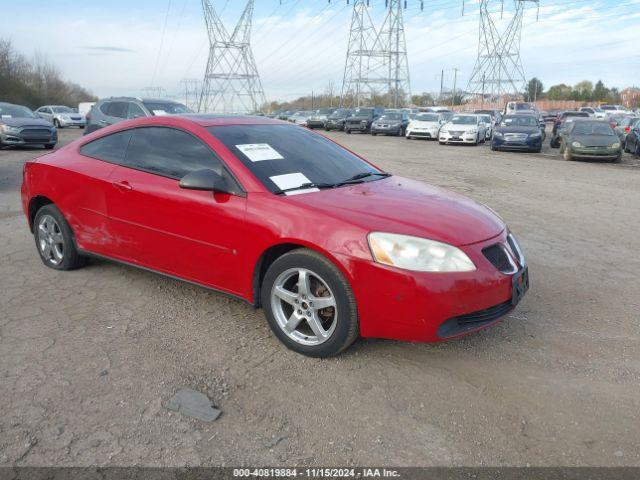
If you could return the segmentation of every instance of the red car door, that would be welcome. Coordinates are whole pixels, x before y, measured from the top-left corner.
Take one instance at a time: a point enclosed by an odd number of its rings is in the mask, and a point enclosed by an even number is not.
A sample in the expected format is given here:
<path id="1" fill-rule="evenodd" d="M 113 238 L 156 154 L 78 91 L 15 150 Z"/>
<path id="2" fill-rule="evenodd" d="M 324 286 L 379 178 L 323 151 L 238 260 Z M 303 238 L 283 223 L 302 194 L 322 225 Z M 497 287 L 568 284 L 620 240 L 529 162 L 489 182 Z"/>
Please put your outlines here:
<path id="1" fill-rule="evenodd" d="M 210 148 L 192 134 L 177 129 L 165 127 L 142 127 L 134 130 L 124 164 L 115 168 L 110 177 L 112 187 L 106 202 L 118 250 L 118 258 L 168 274 L 237 294 L 242 294 L 241 280 L 243 244 L 246 240 L 245 223 L 246 198 L 238 185 L 236 194 L 181 189 L 178 180 L 191 171 L 208 168 L 222 173 L 224 166 Z"/>

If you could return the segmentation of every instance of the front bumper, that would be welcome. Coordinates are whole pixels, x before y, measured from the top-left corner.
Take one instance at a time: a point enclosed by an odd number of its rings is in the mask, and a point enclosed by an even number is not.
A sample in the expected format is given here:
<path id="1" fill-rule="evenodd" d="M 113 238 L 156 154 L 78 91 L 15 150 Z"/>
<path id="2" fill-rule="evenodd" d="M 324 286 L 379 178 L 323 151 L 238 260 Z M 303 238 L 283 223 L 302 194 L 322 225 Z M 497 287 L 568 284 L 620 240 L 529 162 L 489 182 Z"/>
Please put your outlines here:
<path id="1" fill-rule="evenodd" d="M 439 128 L 431 128 L 433 129 L 425 128 L 408 128 L 406 133 L 406 137 L 417 138 L 438 139 Z"/>
<path id="2" fill-rule="evenodd" d="M 322 128 L 325 126 L 326 120 L 310 119 L 307 122 L 307 126 L 310 128 Z"/>
<path id="3" fill-rule="evenodd" d="M 327 120 L 327 121 L 324 126 L 325 129 L 330 130 L 343 130 L 345 126 L 345 122 L 343 119 L 342 121 L 338 120 L 337 121 L 333 120 Z"/>
<path id="4" fill-rule="evenodd" d="M 366 122 L 364 123 L 360 122 L 354 123 L 347 123 L 349 122 L 345 123 L 345 130 L 354 131 L 358 131 L 365 132 L 370 130 L 371 126 L 370 124 Z"/>
<path id="5" fill-rule="evenodd" d="M 386 134 L 391 134 L 396 135 L 399 131 L 403 130 L 401 125 L 390 125 L 386 126 L 372 125 L 371 128 L 371 132 L 373 133 Z"/>
<path id="6" fill-rule="evenodd" d="M 86 125 L 86 119 L 83 118 L 79 120 L 75 120 L 71 119 L 71 120 L 58 119 L 59 122 L 61 127 L 85 127 Z"/>
<path id="7" fill-rule="evenodd" d="M 621 150 L 614 150 L 607 148 L 583 148 L 567 147 L 570 149 L 571 157 L 577 159 L 597 159 L 614 160 L 621 156 Z"/>
<path id="8" fill-rule="evenodd" d="M 44 145 L 55 145 L 58 140 L 56 129 L 42 128 L 37 129 L 23 129 L 18 133 L 10 133 L 0 132 L 0 143 L 6 146 Z"/>
<path id="9" fill-rule="evenodd" d="M 441 131 L 438 138 L 440 142 L 444 143 L 448 143 L 473 144 L 477 142 L 478 137 L 478 133 L 458 132 L 454 134 L 450 131 L 444 133 Z"/>
<path id="10" fill-rule="evenodd" d="M 478 269 L 474 272 L 440 273 L 411 272 L 352 257 L 337 256 L 355 278 L 363 278 L 367 281 L 352 282 L 359 312 L 361 333 L 362 337 L 371 337 L 426 342 L 439 341 L 472 333 L 496 323 L 513 309 L 512 300 L 514 291 L 513 278 L 520 273 L 503 274 L 483 255 L 482 250 L 490 246 L 507 243 L 507 231 L 495 237 L 475 244 L 460 247 L 471 259 Z"/>
<path id="11" fill-rule="evenodd" d="M 542 146 L 542 137 L 510 138 L 493 134 L 492 145 L 497 149 L 514 150 L 539 150 Z"/>

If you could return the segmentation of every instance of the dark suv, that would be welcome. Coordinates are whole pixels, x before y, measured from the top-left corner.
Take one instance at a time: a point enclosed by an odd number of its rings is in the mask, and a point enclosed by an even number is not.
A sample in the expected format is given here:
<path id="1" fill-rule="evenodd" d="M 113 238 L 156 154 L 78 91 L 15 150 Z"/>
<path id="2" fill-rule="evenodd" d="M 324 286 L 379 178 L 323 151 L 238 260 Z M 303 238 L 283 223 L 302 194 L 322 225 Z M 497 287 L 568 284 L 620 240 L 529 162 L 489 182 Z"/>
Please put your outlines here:
<path id="1" fill-rule="evenodd" d="M 370 133 L 372 123 L 385 113 L 383 108 L 366 107 L 368 108 L 359 108 L 354 111 L 352 116 L 346 119 L 344 131 L 349 134 L 355 131 L 359 132 Z"/>
<path id="2" fill-rule="evenodd" d="M 168 99 L 146 99 L 127 97 L 122 97 L 116 98 L 112 97 L 105 99 L 99 100 L 91 109 L 87 116 L 87 120 L 84 135 L 89 134 L 99 129 L 128 119 L 143 117 L 189 113 L 193 113 L 189 108 L 182 104 Z"/>
<path id="3" fill-rule="evenodd" d="M 552 133 L 552 137 L 550 141 L 550 148 L 559 148 L 561 143 L 560 130 L 566 127 L 567 122 L 572 122 L 574 118 L 588 118 L 589 116 L 588 112 L 578 111 L 565 111 L 558 115 L 554 122 Z"/>
<path id="4" fill-rule="evenodd" d="M 343 131 L 345 128 L 345 121 L 353 115 L 353 110 L 340 108 L 328 116 L 324 127 L 326 131 L 336 130 Z"/>

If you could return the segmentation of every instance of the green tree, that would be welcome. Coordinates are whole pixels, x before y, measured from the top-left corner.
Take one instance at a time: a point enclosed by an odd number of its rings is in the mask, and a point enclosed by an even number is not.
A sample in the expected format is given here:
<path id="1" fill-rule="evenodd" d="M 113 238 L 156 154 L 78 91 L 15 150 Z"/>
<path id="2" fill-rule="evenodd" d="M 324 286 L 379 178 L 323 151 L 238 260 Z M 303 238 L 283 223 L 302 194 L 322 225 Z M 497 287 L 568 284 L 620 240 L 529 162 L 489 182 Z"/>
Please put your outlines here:
<path id="1" fill-rule="evenodd" d="M 583 80 L 574 86 L 572 95 L 572 99 L 579 101 L 591 101 L 593 96 L 593 89 L 594 91 L 593 83 L 587 80 Z"/>
<path id="2" fill-rule="evenodd" d="M 525 101 L 534 101 L 541 98 L 543 96 L 544 88 L 543 84 L 538 78 L 534 77 L 528 82 L 524 96 Z"/>
<path id="3" fill-rule="evenodd" d="M 414 105 L 423 107 L 435 105 L 433 95 L 425 92 L 419 95 L 414 95 L 411 97 L 411 101 Z"/>
<path id="4" fill-rule="evenodd" d="M 610 93 L 610 90 L 607 88 L 605 86 L 601 80 L 598 80 L 595 86 L 593 91 L 592 100 L 602 102 L 606 100 Z"/>
<path id="5" fill-rule="evenodd" d="M 550 87 L 547 93 L 547 98 L 550 100 L 566 100 L 570 99 L 573 91 L 572 87 L 565 84 L 559 84 Z"/>

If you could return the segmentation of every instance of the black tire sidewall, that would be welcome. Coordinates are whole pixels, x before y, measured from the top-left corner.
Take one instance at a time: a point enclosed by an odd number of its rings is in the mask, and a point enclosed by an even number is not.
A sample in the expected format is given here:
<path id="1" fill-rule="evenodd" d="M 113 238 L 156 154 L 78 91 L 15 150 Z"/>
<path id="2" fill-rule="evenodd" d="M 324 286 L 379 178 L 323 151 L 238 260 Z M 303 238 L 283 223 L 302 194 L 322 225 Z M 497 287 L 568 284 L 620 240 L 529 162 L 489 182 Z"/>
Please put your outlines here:
<path id="1" fill-rule="evenodd" d="M 292 350 L 307 356 L 323 358 L 339 354 L 350 345 L 357 338 L 359 331 L 357 308 L 351 288 L 344 276 L 334 264 L 320 254 L 308 249 L 299 249 L 288 253 L 277 259 L 268 269 L 261 287 L 261 304 L 270 327 L 279 340 Z M 320 345 L 308 346 L 297 343 L 286 335 L 279 326 L 271 309 L 271 291 L 276 278 L 284 271 L 293 268 L 305 268 L 318 275 L 327 282 L 336 300 L 338 315 L 337 324 L 331 337 Z"/>
<path id="2" fill-rule="evenodd" d="M 52 204 L 43 206 L 39 209 L 34 218 L 33 229 L 36 246 L 39 255 L 45 266 L 57 270 L 71 270 L 81 266 L 81 258 L 78 253 L 75 244 L 75 240 L 71 229 L 66 220 L 58 208 Z M 55 265 L 47 261 L 43 256 L 38 245 L 39 237 L 39 232 L 38 225 L 41 217 L 48 214 L 53 217 L 57 222 L 63 236 L 64 248 L 63 260 L 59 265 Z"/>

